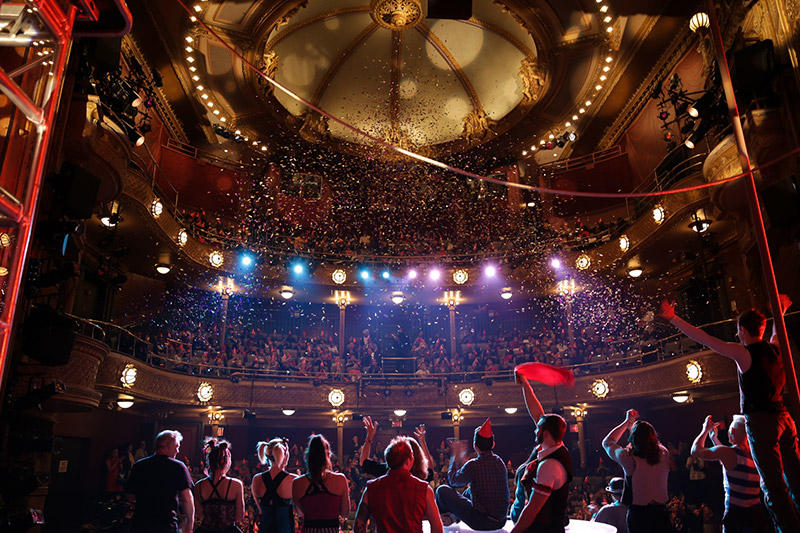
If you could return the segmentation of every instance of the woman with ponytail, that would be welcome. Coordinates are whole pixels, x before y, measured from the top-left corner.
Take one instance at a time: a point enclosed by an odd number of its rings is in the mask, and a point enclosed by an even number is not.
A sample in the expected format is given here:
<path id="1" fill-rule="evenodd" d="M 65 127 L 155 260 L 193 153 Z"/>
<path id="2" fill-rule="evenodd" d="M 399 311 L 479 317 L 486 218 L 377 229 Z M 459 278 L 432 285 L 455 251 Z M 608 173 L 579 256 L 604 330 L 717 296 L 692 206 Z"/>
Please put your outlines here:
<path id="1" fill-rule="evenodd" d="M 204 449 L 205 471 L 207 476 L 196 484 L 194 490 L 195 501 L 199 503 L 196 508 L 201 525 L 195 529 L 196 533 L 241 533 L 236 523 L 241 522 L 244 516 L 244 498 L 243 485 L 240 480 L 230 478 L 226 476 L 231 464 L 230 444 L 224 440 L 217 440 L 212 438 L 206 441 Z"/>
<path id="2" fill-rule="evenodd" d="M 292 481 L 292 490 L 293 502 L 299 514 L 304 517 L 302 533 L 337 533 L 341 532 L 339 517 L 347 517 L 350 511 L 349 490 L 347 479 L 343 474 L 331 472 L 330 447 L 328 441 L 320 435 L 312 435 L 309 440 L 305 458 L 307 474 Z"/>
<path id="3" fill-rule="evenodd" d="M 270 463 L 270 469 L 255 476 L 252 482 L 252 494 L 261 515 L 259 526 L 259 532 L 272 533 L 295 533 L 294 514 L 292 504 L 292 483 L 297 476 L 284 471 L 289 459 L 289 448 L 286 440 L 276 438 L 266 442 L 258 442 L 257 447 L 257 453 L 261 464 Z"/>

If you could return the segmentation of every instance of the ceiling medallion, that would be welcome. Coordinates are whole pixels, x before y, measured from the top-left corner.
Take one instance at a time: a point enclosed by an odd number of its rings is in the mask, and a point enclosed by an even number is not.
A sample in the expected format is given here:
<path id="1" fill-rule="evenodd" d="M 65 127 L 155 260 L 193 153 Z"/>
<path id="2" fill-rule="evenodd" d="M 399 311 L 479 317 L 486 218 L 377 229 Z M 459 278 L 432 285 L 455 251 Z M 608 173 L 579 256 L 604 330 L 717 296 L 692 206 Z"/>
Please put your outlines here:
<path id="1" fill-rule="evenodd" d="M 422 21 L 423 17 L 422 5 L 420 0 L 372 0 L 370 7 L 372 11 L 371 15 L 374 21 L 385 28 L 396 31 L 401 31 L 415 26 Z"/>

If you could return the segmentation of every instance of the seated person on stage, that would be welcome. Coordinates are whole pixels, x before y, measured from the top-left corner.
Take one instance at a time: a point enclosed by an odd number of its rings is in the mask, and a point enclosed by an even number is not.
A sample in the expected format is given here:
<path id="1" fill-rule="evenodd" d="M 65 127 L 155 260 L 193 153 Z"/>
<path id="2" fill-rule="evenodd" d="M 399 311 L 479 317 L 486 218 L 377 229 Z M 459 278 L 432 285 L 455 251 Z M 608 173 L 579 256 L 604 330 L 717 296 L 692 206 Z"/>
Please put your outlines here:
<path id="1" fill-rule="evenodd" d="M 449 525 L 456 520 L 462 520 L 472 529 L 482 531 L 502 529 L 505 525 L 509 499 L 508 477 L 505 464 L 501 458 L 493 453 L 494 439 L 491 428 L 491 423 L 488 418 L 484 424 L 475 430 L 473 445 L 478 457 L 465 462 L 466 454 L 463 443 L 455 441 L 451 444 L 451 458 L 448 476 L 449 485 L 442 485 L 437 489 L 436 500 L 445 525 Z M 468 485 L 469 487 L 462 496 L 453 488 Z"/>
<path id="2" fill-rule="evenodd" d="M 611 525 L 616 527 L 617 533 L 628 533 L 626 520 L 628 507 L 621 502 L 622 495 L 624 484 L 624 478 L 618 477 L 614 477 L 610 481 L 605 490 L 612 496 L 613 502 L 604 506 L 593 516 L 592 521 Z"/>

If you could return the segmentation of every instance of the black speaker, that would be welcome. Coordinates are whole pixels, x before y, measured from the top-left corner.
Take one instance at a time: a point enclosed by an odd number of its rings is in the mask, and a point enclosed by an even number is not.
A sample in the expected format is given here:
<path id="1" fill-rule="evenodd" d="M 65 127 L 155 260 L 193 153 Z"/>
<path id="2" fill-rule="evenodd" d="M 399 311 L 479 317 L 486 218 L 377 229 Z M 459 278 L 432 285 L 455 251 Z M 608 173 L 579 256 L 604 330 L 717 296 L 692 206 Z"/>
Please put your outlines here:
<path id="1" fill-rule="evenodd" d="M 77 325 L 74 320 L 58 312 L 47 306 L 35 306 L 24 323 L 22 331 L 23 335 L 22 350 L 28 356 L 46 365 L 62 365 L 68 362 L 74 342 Z"/>
<path id="2" fill-rule="evenodd" d="M 464 20 L 471 18 L 472 14 L 472 0 L 428 0 L 428 7 L 427 18 L 432 19 L 441 19 Z"/>
<path id="3" fill-rule="evenodd" d="M 91 219 L 100 186 L 100 179 L 79 166 L 66 162 L 62 167 L 58 177 L 57 187 L 59 200 L 61 201 L 64 214 L 71 219 Z"/>

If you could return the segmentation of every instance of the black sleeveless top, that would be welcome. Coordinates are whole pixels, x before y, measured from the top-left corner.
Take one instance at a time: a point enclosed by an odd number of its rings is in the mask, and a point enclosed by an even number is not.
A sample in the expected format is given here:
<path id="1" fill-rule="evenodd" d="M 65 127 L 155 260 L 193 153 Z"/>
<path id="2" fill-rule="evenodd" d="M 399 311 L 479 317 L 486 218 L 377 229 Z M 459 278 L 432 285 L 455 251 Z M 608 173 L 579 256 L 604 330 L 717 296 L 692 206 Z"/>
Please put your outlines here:
<path id="1" fill-rule="evenodd" d="M 214 484 L 210 477 L 205 478 L 213 489 L 208 499 L 202 500 L 200 503 L 203 509 L 202 528 L 209 530 L 222 529 L 231 526 L 235 524 L 235 515 L 236 499 L 228 500 L 228 494 L 232 483 L 231 479 L 224 476 Z M 222 480 L 229 479 L 229 481 L 224 498 L 219 494 L 218 487 Z"/>
<path id="2" fill-rule="evenodd" d="M 535 518 L 533 524 L 527 531 L 532 532 L 562 533 L 569 522 L 567 512 L 570 482 L 573 478 L 573 469 L 570 454 L 566 447 L 563 445 L 543 459 L 554 459 L 561 463 L 567 472 L 567 480 L 562 487 L 552 492 Z M 536 459 L 528 464 L 521 480 L 529 501 L 531 495 L 533 483 L 538 466 L 540 460 Z"/>
<path id="3" fill-rule="evenodd" d="M 266 533 L 294 533 L 295 529 L 294 524 L 294 515 L 291 499 L 281 498 L 277 492 L 279 487 L 283 481 L 289 474 L 284 471 L 279 472 L 273 479 L 268 471 L 260 475 L 265 488 L 265 492 L 259 500 L 261 511 L 261 518 L 259 527 L 259 531 Z"/>
<path id="4" fill-rule="evenodd" d="M 766 341 L 761 341 L 745 346 L 751 356 L 751 364 L 747 372 L 739 373 L 738 377 L 740 390 L 740 405 L 742 414 L 748 414 L 762 412 L 784 412 L 786 408 L 782 397 L 785 385 L 785 377 L 782 360 L 778 348 Z"/>

